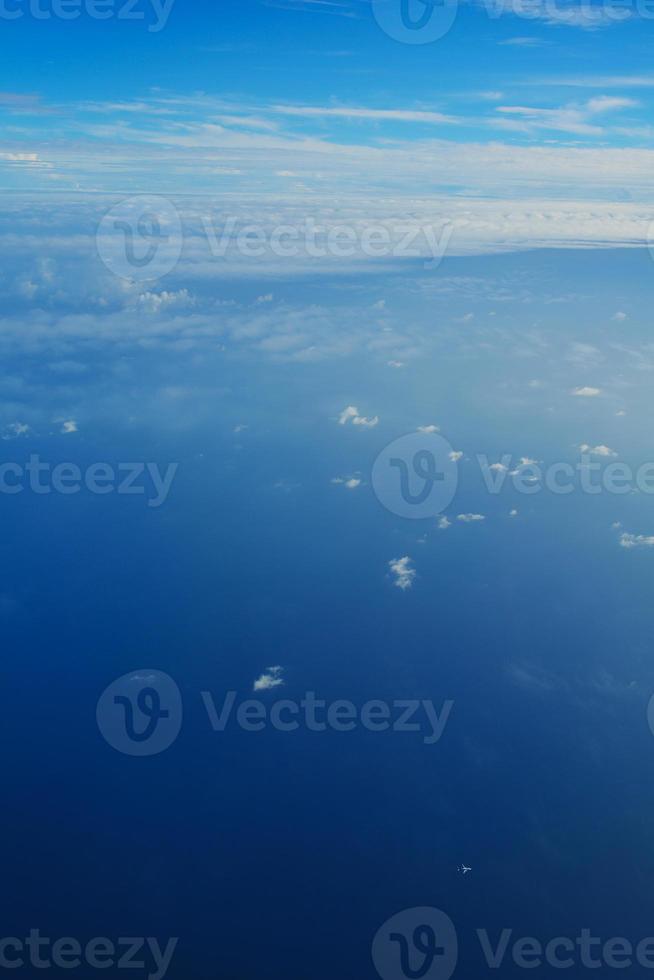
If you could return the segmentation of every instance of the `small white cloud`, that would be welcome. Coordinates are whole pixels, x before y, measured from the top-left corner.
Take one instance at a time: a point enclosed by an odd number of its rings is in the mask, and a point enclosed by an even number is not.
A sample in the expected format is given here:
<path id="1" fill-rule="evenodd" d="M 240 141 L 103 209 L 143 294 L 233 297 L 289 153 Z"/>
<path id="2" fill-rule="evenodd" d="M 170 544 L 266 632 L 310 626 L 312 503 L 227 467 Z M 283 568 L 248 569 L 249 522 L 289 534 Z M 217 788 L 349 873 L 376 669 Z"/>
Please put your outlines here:
<path id="1" fill-rule="evenodd" d="M 5 428 L 5 432 L 1 438 L 6 441 L 28 435 L 31 431 L 30 426 L 24 423 L 18 422 L 8 424 Z"/>
<path id="2" fill-rule="evenodd" d="M 633 549 L 641 547 L 654 547 L 654 536 L 636 535 L 624 532 L 620 538 L 620 546 L 626 549 Z"/>
<path id="3" fill-rule="evenodd" d="M 246 424 L 238 424 L 234 427 L 233 432 L 236 434 L 240 433 L 248 429 L 248 425 Z"/>
<path id="4" fill-rule="evenodd" d="M 356 489 L 360 486 L 362 482 L 360 478 L 355 477 L 345 478 L 342 477 L 332 478 L 331 483 L 335 485 L 341 485 L 350 490 Z"/>
<path id="5" fill-rule="evenodd" d="M 471 523 L 480 522 L 485 520 L 485 515 L 473 513 L 468 514 L 461 514 L 457 516 L 457 521 L 464 523 Z"/>
<path id="6" fill-rule="evenodd" d="M 449 453 L 449 459 L 454 462 L 458 462 L 464 457 L 464 453 L 460 451 L 453 451 Z"/>
<path id="7" fill-rule="evenodd" d="M 592 455 L 607 458 L 613 458 L 618 455 L 616 452 L 605 445 L 600 445 L 593 447 L 587 444 L 583 444 L 579 447 L 581 454 Z"/>
<path id="8" fill-rule="evenodd" d="M 282 676 L 284 668 L 278 665 L 266 668 L 265 672 L 254 681 L 253 686 L 253 691 L 266 691 L 283 685 L 284 681 Z"/>
<path id="9" fill-rule="evenodd" d="M 408 556 L 389 561 L 389 567 L 392 573 L 395 577 L 394 585 L 401 590 L 405 591 L 411 588 L 416 577 L 416 573 L 415 569 L 411 567 L 412 559 Z"/>
<path id="10" fill-rule="evenodd" d="M 382 311 L 386 308 L 386 300 L 382 299 L 373 304 L 372 308 L 375 310 Z"/>
<path id="11" fill-rule="evenodd" d="M 430 425 L 419 426 L 417 429 L 418 432 L 425 434 L 432 434 L 440 432 L 440 427 L 432 424 Z"/>
<path id="12" fill-rule="evenodd" d="M 513 509 L 509 512 L 509 516 L 512 517 L 517 517 L 519 513 L 517 509 Z"/>
<path id="13" fill-rule="evenodd" d="M 405 363 L 397 360 L 391 360 L 387 362 L 387 366 L 396 369 L 400 369 L 405 367 Z"/>
<path id="14" fill-rule="evenodd" d="M 507 472 L 509 467 L 499 462 L 490 465 L 489 470 L 500 473 Z"/>
<path id="15" fill-rule="evenodd" d="M 616 417 L 621 417 L 619 418 L 626 417 L 628 413 L 624 410 L 618 410 L 620 411 L 616 412 Z"/>
<path id="16" fill-rule="evenodd" d="M 514 470 L 510 471 L 510 476 L 515 476 L 519 475 L 522 470 L 528 467 L 534 467 L 539 465 L 539 461 L 528 457 L 521 457 L 518 464 Z M 531 478 L 534 480 L 537 478 L 535 476 Z"/>
<path id="17" fill-rule="evenodd" d="M 376 426 L 379 422 L 379 417 L 377 416 L 371 418 L 356 416 L 352 421 L 354 426 L 359 426 L 367 428 L 372 428 Z"/>
<path id="18" fill-rule="evenodd" d="M 573 396 L 587 398 L 596 397 L 601 394 L 601 389 L 595 387 L 585 386 L 575 388 L 572 392 Z"/>
<path id="19" fill-rule="evenodd" d="M 354 406 L 347 406 L 340 414 L 338 421 L 340 425 L 345 425 L 351 421 L 353 425 L 368 428 L 373 428 L 378 424 L 379 420 L 378 416 L 370 418 L 361 416 L 358 409 Z"/>
<path id="20" fill-rule="evenodd" d="M 628 318 L 627 314 L 621 311 L 617 311 L 619 312 L 616 312 L 612 319 L 619 322 L 628 319 Z"/>
<path id="21" fill-rule="evenodd" d="M 439 530 L 446 530 L 451 527 L 451 523 L 446 516 L 442 516 L 438 521 L 437 526 Z"/>
<path id="22" fill-rule="evenodd" d="M 78 430 L 77 422 L 71 419 L 69 420 L 63 420 L 60 432 L 63 434 L 69 434 L 76 433 Z"/>
<path id="23" fill-rule="evenodd" d="M 263 304 L 272 302 L 274 298 L 272 292 L 267 294 L 258 296 L 256 300 L 256 304 Z"/>
<path id="24" fill-rule="evenodd" d="M 155 314 L 169 308 L 185 309 L 194 305 L 194 300 L 186 288 L 175 292 L 164 291 L 160 293 L 146 292 L 140 295 L 137 300 L 138 306 L 141 311 L 150 314 Z"/>
<path id="25" fill-rule="evenodd" d="M 340 425 L 345 425 L 353 418 L 358 417 L 358 409 L 353 406 L 347 406 L 340 414 L 338 421 Z"/>

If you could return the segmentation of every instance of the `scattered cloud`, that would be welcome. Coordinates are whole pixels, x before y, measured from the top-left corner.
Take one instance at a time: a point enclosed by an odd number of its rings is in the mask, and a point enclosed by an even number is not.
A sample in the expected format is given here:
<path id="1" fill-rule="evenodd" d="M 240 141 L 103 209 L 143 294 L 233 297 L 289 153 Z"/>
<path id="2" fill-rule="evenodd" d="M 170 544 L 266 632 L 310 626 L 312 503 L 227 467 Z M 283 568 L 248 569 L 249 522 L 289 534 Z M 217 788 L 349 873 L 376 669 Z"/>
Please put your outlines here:
<path id="1" fill-rule="evenodd" d="M 350 490 L 353 490 L 361 486 L 362 480 L 357 477 L 336 477 L 331 480 L 331 483 L 335 485 L 341 485 Z"/>
<path id="2" fill-rule="evenodd" d="M 257 692 L 270 690 L 283 685 L 284 681 L 282 676 L 284 668 L 278 665 L 266 668 L 265 672 L 255 679 L 253 686 L 253 691 Z"/>
<path id="3" fill-rule="evenodd" d="M 27 423 L 15 422 L 7 425 L 4 433 L 1 438 L 6 441 L 24 436 L 28 436 L 32 430 Z"/>
<path id="4" fill-rule="evenodd" d="M 416 577 L 416 572 L 412 565 L 412 559 L 408 556 L 389 561 L 389 567 L 394 577 L 394 585 L 401 590 L 405 591 L 411 588 Z"/>
<path id="5" fill-rule="evenodd" d="M 572 392 L 572 395 L 576 397 L 588 398 L 600 396 L 601 392 L 601 389 L 589 386 L 576 387 Z"/>
<path id="6" fill-rule="evenodd" d="M 605 445 L 600 445 L 592 447 L 588 444 L 581 444 L 579 447 L 581 453 L 589 455 L 593 455 L 606 458 L 613 457 L 617 457 L 617 453 Z"/>
<path id="7" fill-rule="evenodd" d="M 629 549 L 654 547 L 654 536 L 636 535 L 624 532 L 620 537 L 620 545 L 622 548 Z"/>
<path id="8" fill-rule="evenodd" d="M 345 425 L 351 422 L 354 426 L 358 426 L 366 428 L 374 428 L 379 422 L 379 416 L 369 417 L 361 416 L 357 407 L 353 406 L 347 406 L 340 414 L 338 419 L 339 425 Z"/>

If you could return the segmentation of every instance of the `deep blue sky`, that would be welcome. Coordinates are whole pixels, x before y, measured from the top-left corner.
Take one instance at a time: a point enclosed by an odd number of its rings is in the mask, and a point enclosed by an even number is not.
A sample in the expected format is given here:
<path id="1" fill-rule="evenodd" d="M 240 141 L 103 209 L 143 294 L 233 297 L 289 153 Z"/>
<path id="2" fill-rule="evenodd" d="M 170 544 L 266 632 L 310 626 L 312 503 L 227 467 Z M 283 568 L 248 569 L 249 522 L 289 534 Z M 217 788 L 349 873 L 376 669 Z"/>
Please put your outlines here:
<path id="1" fill-rule="evenodd" d="M 576 464 L 641 466 L 653 460 L 652 409 L 654 263 L 647 245 L 654 209 L 652 26 L 633 10 L 623 23 L 610 23 L 600 3 L 590 24 L 578 4 L 531 3 L 530 18 L 462 2 L 452 30 L 433 44 L 406 45 L 382 32 L 366 0 L 177 0 L 163 30 L 149 31 L 151 6 L 141 22 L 21 18 L 4 22 L 0 91 L 0 466 L 24 467 L 34 454 L 49 465 L 175 464 L 176 478 L 161 507 L 149 507 L 145 495 L 0 493 L 4 768 L 2 938 L 38 928 L 49 936 L 179 936 L 172 980 L 374 980 L 370 942 L 383 922 L 402 909 L 433 905 L 450 914 L 460 935 L 459 979 L 485 977 L 474 929 L 547 939 L 583 930 L 639 941 L 650 934 L 654 744 L 646 709 L 654 687 L 651 614 L 654 531 L 651 494 L 517 494 L 508 470 Z M 211 732 L 199 692 L 248 698 L 263 674 L 265 705 L 313 691 L 325 699 L 455 701 L 443 739 L 429 747 L 418 733 Z M 459 490 L 443 514 L 412 522 L 382 508 L 371 483 L 374 460 L 392 442 L 419 429 L 438 428 L 456 456 Z M 180 687 L 185 715 L 179 738 L 151 759 L 123 755 L 104 740 L 95 721 L 98 698 L 116 677 L 166 671 Z M 159 276 L 126 262 L 124 231 L 112 238 L 116 214 L 137 239 L 140 194 L 160 220 L 174 257 Z M 308 254 L 303 236 L 314 224 L 351 231 L 358 245 L 368 229 L 389 233 L 385 255 Z M 502 494 L 488 494 L 477 460 L 481 453 L 505 476 Z M 274 233 L 290 226 L 304 243 L 292 257 L 274 251 Z M 238 231 L 249 224 L 265 237 L 258 259 L 238 247 Z M 419 256 L 397 253 L 407 226 L 417 239 Z M 433 232 L 446 253 L 435 256 L 425 232 Z M 210 244 L 225 232 L 226 255 Z"/>

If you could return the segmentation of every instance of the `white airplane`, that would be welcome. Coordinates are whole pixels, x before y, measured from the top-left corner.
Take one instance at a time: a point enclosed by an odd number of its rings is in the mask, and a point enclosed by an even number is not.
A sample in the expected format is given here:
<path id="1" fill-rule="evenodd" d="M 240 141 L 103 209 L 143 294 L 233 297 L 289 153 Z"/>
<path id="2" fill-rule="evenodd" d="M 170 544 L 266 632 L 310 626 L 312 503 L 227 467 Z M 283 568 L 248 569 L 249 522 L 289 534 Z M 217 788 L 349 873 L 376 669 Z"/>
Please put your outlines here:
<path id="1" fill-rule="evenodd" d="M 472 871 L 472 868 L 462 865 L 462 866 L 457 869 L 457 870 L 465 876 L 468 873 Z"/>

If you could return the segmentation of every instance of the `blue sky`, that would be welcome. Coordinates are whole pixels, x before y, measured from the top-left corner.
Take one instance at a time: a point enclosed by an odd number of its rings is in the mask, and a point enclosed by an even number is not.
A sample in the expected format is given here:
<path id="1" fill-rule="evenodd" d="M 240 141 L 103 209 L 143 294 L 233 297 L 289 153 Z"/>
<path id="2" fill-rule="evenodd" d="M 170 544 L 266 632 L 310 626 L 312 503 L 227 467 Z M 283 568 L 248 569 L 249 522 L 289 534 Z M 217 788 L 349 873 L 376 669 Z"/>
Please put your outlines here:
<path id="1" fill-rule="evenodd" d="M 500 14 L 480 4 L 462 3 L 450 32 L 433 44 L 407 45 L 385 35 L 366 0 L 270 3 L 254 0 L 210 6 L 191 3 L 173 5 L 162 29 L 153 33 L 147 29 L 163 21 L 141 0 L 143 20 L 121 21 L 118 1 L 112 19 L 95 21 L 84 7 L 75 21 L 38 20 L 20 7 L 23 16 L 4 25 L 12 43 L 3 64 L 1 108 L 6 137 L 0 175 L 1 186 L 90 192 L 154 188 L 171 192 L 309 194 L 327 199 L 357 191 L 372 208 L 375 193 L 434 194 L 514 200 L 549 197 L 650 203 L 651 197 L 651 117 L 650 22 L 635 5 L 620 22 L 608 6 L 529 2 L 526 17 L 507 9 Z"/>
<path id="2" fill-rule="evenodd" d="M 384 921 L 402 909 L 433 904 L 450 914 L 460 934 L 460 980 L 484 977 L 474 930 L 508 928 L 543 940 L 585 928 L 638 941 L 650 933 L 654 743 L 647 718 L 652 690 L 652 485 L 589 494 L 578 481 L 620 467 L 654 469 L 652 435 L 654 149 L 652 22 L 638 6 L 532 0 L 501 13 L 480 2 L 461 2 L 450 30 L 430 44 L 404 44 L 381 29 L 396 0 L 258 0 L 176 0 L 163 20 L 150 0 L 137 0 L 128 22 L 110 2 L 108 19 L 54 17 L 47 0 L 4 0 L 0 94 L 0 505 L 3 533 L 0 604 L 9 796 L 3 807 L 4 921 L 9 934 L 180 936 L 171 979 L 374 980 L 371 940 Z M 331 700 L 452 699 L 455 707 L 437 746 L 410 734 L 210 731 L 198 694 L 207 690 L 274 702 L 314 691 Z M 119 677 L 142 678 L 155 668 L 175 680 L 185 708 L 179 737 L 161 754 L 135 759 L 116 751 L 95 723 L 99 695 Z M 383 504 L 373 466 L 400 438 L 448 441 L 447 466 L 458 473 L 457 493 L 446 506 L 416 521 Z M 119 491 L 13 489 L 34 458 L 53 468 L 173 473 L 163 499 Z M 577 482 L 569 495 L 551 490 L 552 467 L 563 467 Z"/>

